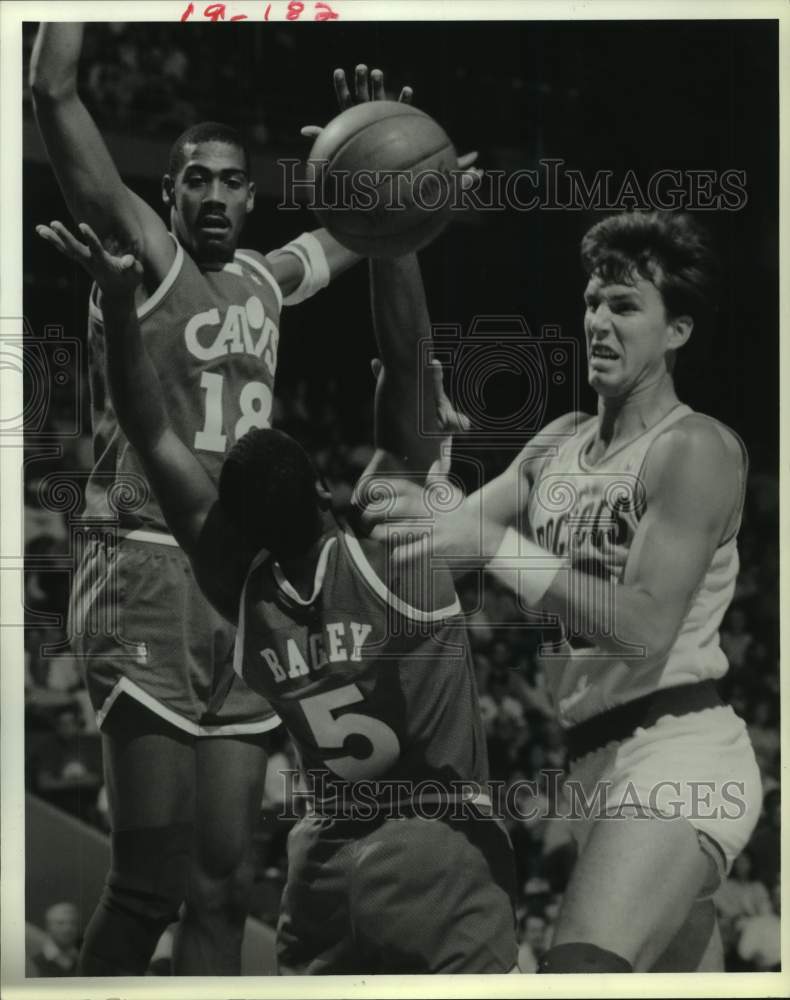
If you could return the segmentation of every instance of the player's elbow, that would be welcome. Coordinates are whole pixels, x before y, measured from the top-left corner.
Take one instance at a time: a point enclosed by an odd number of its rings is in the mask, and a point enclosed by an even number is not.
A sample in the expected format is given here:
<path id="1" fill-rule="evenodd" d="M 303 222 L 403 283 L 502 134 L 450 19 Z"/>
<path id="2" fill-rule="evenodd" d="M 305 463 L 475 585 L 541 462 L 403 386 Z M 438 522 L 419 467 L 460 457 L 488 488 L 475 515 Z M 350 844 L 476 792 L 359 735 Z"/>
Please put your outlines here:
<path id="1" fill-rule="evenodd" d="M 649 610 L 638 626 L 637 644 L 643 647 L 645 658 L 652 663 L 661 662 L 667 658 L 677 638 L 678 630 L 678 623 L 653 601 Z"/>
<path id="2" fill-rule="evenodd" d="M 47 72 L 36 63 L 32 63 L 29 75 L 29 82 L 34 105 L 38 112 L 47 107 L 64 103 L 77 95 L 76 75 L 66 74 L 55 75 Z"/>
<path id="3" fill-rule="evenodd" d="M 657 628 L 648 633 L 644 642 L 646 659 L 650 662 L 657 663 L 664 661 L 668 656 L 674 644 L 675 634 L 661 628 Z"/>
<path id="4" fill-rule="evenodd" d="M 632 653 L 636 650 L 640 651 L 637 662 L 659 663 L 666 659 L 675 643 L 681 623 L 673 609 L 647 592 L 631 591 L 632 599 L 613 609 L 614 613 L 607 630 L 615 653 Z"/>

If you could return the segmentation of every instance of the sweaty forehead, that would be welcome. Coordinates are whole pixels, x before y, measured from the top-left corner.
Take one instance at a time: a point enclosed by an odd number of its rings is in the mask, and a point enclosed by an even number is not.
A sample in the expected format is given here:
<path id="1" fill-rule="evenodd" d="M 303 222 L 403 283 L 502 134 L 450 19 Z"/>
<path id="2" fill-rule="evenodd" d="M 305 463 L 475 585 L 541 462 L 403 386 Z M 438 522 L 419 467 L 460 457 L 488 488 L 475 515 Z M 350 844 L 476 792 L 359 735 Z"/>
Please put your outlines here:
<path id="1" fill-rule="evenodd" d="M 201 166 L 212 170 L 235 169 L 246 172 L 247 167 L 243 150 L 233 144 L 220 140 L 209 140 L 200 143 L 186 143 L 182 150 L 183 169 L 196 166 Z"/>

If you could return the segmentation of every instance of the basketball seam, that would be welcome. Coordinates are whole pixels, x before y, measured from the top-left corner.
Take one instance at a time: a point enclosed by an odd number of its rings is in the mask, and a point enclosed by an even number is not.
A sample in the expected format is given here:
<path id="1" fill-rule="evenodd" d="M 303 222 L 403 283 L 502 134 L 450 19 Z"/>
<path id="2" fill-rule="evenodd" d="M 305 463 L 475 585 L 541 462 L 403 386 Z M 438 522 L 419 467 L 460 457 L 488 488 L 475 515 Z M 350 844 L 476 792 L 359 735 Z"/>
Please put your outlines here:
<path id="1" fill-rule="evenodd" d="M 336 149 L 332 155 L 333 159 L 339 156 L 351 142 L 370 128 L 379 124 L 382 120 L 389 121 L 411 117 L 409 113 L 403 113 L 389 116 L 385 119 L 379 119 L 369 122 L 362 128 L 358 130 L 351 135 Z M 435 155 L 444 146 L 440 148 L 428 155 Z M 320 161 L 325 164 L 332 161 L 324 160 Z M 426 119 L 431 117 L 420 112 Z M 448 143 L 451 145 L 449 137 L 447 137 Z M 437 124 L 438 129 L 442 127 Z"/>
<path id="2" fill-rule="evenodd" d="M 360 238 L 370 242 L 377 243 L 390 240 L 392 239 L 392 234 L 377 234 L 373 232 L 364 233 L 348 233 L 342 230 L 342 235 L 355 239 Z M 407 235 L 424 224 L 425 219 L 419 219 L 415 224 L 398 231 L 397 236 L 399 237 Z M 446 147 L 447 146 L 443 146 L 426 154 L 418 163 L 413 165 L 409 169 L 413 170 Z M 332 209 L 321 209 L 321 211 L 330 216 Z M 425 213 L 431 213 L 436 211 L 436 209 L 425 209 Z M 451 147 L 452 143 L 448 141 Z"/>

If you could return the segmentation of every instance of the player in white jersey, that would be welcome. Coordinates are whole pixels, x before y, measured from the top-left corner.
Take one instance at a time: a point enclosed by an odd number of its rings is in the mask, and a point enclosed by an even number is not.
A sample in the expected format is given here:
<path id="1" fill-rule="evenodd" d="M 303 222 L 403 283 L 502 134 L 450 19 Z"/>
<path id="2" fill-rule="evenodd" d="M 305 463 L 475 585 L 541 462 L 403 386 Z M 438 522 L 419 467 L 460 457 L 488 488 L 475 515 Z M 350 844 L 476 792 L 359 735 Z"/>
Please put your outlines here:
<path id="1" fill-rule="evenodd" d="M 622 214 L 601 221 L 583 237 L 582 259 L 588 280 L 584 298 L 589 383 L 598 394 L 598 415 L 569 414 L 551 423 L 525 447 L 506 472 L 466 500 L 461 510 L 436 520 L 432 547 L 446 556 L 482 556 L 492 571 L 515 591 L 527 613 L 546 612 L 561 626 L 554 642 L 542 645 L 541 658 L 558 715 L 568 735 L 570 765 L 567 786 L 579 853 L 550 948 L 540 964 L 543 972 L 686 970 L 720 968 L 721 952 L 710 895 L 750 837 L 759 814 L 761 793 L 759 773 L 743 721 L 721 702 L 714 683 L 728 668 L 718 640 L 719 625 L 733 594 L 738 567 L 736 540 L 742 509 L 747 464 L 744 446 L 729 428 L 679 402 L 672 380 L 675 357 L 709 307 L 714 263 L 706 240 L 688 215 L 655 212 Z M 409 512 L 410 501 L 391 512 L 395 518 Z M 481 538 L 481 548 L 470 554 L 469 538 Z"/>

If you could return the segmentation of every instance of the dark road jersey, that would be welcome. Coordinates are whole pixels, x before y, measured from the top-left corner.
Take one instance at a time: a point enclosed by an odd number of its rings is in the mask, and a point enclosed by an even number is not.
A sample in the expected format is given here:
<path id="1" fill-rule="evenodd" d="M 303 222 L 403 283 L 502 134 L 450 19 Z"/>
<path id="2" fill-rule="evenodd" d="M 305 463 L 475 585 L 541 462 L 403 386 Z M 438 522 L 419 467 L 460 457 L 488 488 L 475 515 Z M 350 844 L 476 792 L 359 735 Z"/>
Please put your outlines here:
<path id="1" fill-rule="evenodd" d="M 312 598 L 304 601 L 285 578 L 278 564 L 266 553 L 253 563 L 242 594 L 234 667 L 250 687 L 264 695 L 279 714 L 297 746 L 305 772 L 325 776 L 341 790 L 345 782 L 433 782 L 457 792 L 462 782 L 484 787 L 488 776 L 485 741 L 466 630 L 451 576 L 446 569 L 434 572 L 431 587 L 415 586 L 431 596 L 427 600 L 409 602 L 409 587 L 400 582 L 394 594 L 387 585 L 385 545 L 371 540 L 363 541 L 339 528 L 327 537 L 319 559 Z"/>
<path id="2" fill-rule="evenodd" d="M 281 291 L 263 263 L 249 252 L 241 251 L 219 271 L 202 271 L 178 243 L 173 265 L 157 291 L 137 310 L 143 339 L 161 382 L 169 416 L 177 435 L 193 450 L 215 483 L 227 450 L 250 428 L 270 426 L 277 355 L 279 314 L 282 302 Z M 168 530 L 152 491 L 145 488 L 141 464 L 118 425 L 105 380 L 105 351 L 102 315 L 92 289 L 89 322 L 90 379 L 94 452 L 94 465 L 86 493 L 86 514 L 96 516 L 111 515 L 118 509 L 122 528 Z"/>

